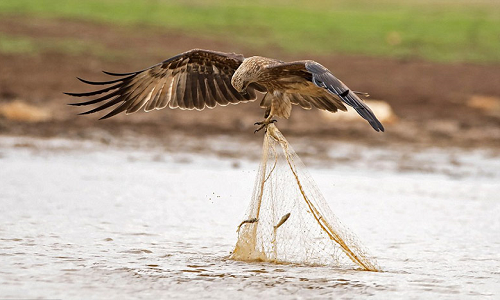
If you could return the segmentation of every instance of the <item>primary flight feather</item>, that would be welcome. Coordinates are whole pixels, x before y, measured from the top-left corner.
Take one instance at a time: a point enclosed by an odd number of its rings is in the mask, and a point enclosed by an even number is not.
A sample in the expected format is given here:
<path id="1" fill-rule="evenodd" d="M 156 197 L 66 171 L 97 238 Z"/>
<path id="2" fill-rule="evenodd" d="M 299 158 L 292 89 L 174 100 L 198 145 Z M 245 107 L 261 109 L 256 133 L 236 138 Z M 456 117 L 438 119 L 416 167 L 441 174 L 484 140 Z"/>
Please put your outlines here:
<path id="1" fill-rule="evenodd" d="M 257 56 L 246 58 L 238 54 L 194 49 L 175 56 L 144 70 L 128 73 L 119 73 L 103 72 L 120 78 L 114 80 L 99 82 L 90 81 L 79 78 L 82 82 L 92 85 L 102 85 L 108 87 L 85 93 L 65 93 L 77 97 L 98 97 L 92 100 L 70 104 L 77 106 L 97 104 L 99 106 L 81 114 L 95 113 L 110 108 L 110 111 L 100 119 L 105 119 L 122 112 L 133 113 L 142 109 L 147 112 L 155 109 L 172 108 L 203 110 L 205 107 L 214 108 L 217 104 L 222 106 L 255 100 L 258 92 L 265 93 L 260 106 L 266 109 L 264 121 L 258 123 L 263 127 L 272 122 L 273 117 L 289 118 L 293 104 L 298 105 L 305 109 L 316 108 L 333 112 L 340 110 L 346 111 L 345 104 L 349 105 L 377 131 L 384 131 L 384 127 L 365 103 L 359 98 L 358 93 L 351 90 L 327 69 L 318 63 L 311 60 L 288 62 Z"/>

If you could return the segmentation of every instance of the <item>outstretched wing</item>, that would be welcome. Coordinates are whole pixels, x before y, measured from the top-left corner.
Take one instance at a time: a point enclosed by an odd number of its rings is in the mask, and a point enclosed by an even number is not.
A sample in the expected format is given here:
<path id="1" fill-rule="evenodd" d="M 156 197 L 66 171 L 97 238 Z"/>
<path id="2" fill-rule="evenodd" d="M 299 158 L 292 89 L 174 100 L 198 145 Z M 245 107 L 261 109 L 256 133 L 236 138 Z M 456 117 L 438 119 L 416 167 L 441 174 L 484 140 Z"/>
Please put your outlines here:
<path id="1" fill-rule="evenodd" d="M 114 80 L 99 82 L 90 81 L 79 78 L 82 82 L 92 85 L 109 85 L 104 88 L 95 91 L 83 93 L 64 93 L 71 96 L 80 97 L 90 97 L 99 95 L 99 97 L 88 101 L 70 104 L 70 105 L 81 106 L 100 104 L 97 107 L 80 114 L 88 114 L 98 112 L 107 108 L 115 107 L 100 119 L 106 119 L 124 111 L 128 114 L 136 112 L 143 109 L 147 112 L 156 109 L 173 108 L 202 110 L 206 107 L 213 108 L 218 104 L 224 106 L 230 103 L 234 104 L 257 99 L 254 87 L 250 86 L 245 95 L 240 94 L 231 84 L 231 77 L 243 61 L 244 57 L 236 54 L 194 49 L 180 54 L 151 67 L 140 71 L 128 73 L 117 73 L 103 72 L 109 75 L 120 77 Z"/>
<path id="2" fill-rule="evenodd" d="M 384 131 L 384 127 L 378 120 L 368 106 L 359 98 L 357 94 L 364 95 L 368 94 L 352 91 L 343 83 L 338 79 L 327 69 L 318 63 L 313 61 L 297 61 L 295 62 L 285 63 L 272 65 L 266 68 L 272 75 L 274 82 L 281 88 L 287 90 L 287 95 L 291 102 L 309 110 L 312 106 L 332 112 L 339 110 L 347 111 L 344 103 L 352 107 L 377 131 Z"/>
<path id="3" fill-rule="evenodd" d="M 312 82 L 319 87 L 323 88 L 336 95 L 345 103 L 350 106 L 362 117 L 369 122 L 370 125 L 377 131 L 384 131 L 384 127 L 376 117 L 369 107 L 352 91 L 341 81 L 334 76 L 329 70 L 318 63 L 313 61 L 308 61 L 305 63 L 305 67 L 312 75 Z"/>

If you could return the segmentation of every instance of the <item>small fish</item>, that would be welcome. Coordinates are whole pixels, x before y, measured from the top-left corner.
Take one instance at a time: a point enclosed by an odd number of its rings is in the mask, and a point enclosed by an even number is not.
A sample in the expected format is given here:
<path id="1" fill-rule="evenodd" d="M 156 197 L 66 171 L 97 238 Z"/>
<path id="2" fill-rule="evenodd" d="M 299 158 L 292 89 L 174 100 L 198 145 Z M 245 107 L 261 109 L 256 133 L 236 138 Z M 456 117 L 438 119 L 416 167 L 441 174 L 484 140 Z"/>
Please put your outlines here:
<path id="1" fill-rule="evenodd" d="M 290 213 L 288 213 L 284 215 L 280 220 L 276 226 L 274 226 L 275 231 L 277 229 L 287 221 L 290 216 Z"/>
<path id="2" fill-rule="evenodd" d="M 253 218 L 251 219 L 245 220 L 241 222 L 237 229 L 238 234 L 239 232 L 239 231 L 242 225 L 247 223 L 249 224 L 258 222 L 258 219 L 257 218 Z"/>

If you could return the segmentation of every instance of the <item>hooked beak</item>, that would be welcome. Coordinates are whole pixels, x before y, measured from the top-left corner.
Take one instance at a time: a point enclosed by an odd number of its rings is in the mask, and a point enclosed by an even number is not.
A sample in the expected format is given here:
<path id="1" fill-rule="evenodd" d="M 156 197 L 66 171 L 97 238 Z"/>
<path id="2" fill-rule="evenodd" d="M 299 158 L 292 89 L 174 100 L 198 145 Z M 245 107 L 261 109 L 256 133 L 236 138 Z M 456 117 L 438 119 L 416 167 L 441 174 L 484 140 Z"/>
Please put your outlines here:
<path id="1" fill-rule="evenodd" d="M 248 86 L 249 85 L 244 83 L 241 87 L 242 88 L 236 87 L 235 88 L 242 96 L 244 96 L 248 95 L 247 88 Z"/>

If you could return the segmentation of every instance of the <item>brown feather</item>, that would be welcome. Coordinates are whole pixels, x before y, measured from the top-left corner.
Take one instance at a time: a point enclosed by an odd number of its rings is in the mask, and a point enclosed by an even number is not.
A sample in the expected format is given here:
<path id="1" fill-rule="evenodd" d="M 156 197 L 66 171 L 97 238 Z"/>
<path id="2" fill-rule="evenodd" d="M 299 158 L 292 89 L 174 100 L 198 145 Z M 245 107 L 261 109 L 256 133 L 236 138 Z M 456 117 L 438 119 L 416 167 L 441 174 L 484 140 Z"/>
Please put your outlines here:
<path id="1" fill-rule="evenodd" d="M 89 105 L 107 101 L 105 104 L 86 112 L 90 113 L 97 112 L 123 102 L 104 117 L 109 117 L 121 112 L 133 113 L 142 109 L 146 111 L 168 107 L 173 108 L 201 110 L 205 107 L 214 107 L 218 104 L 224 105 L 255 100 L 256 96 L 253 88 L 249 88 L 249 92 L 246 96 L 237 92 L 231 84 L 231 78 L 244 59 L 242 55 L 197 49 L 195 49 L 175 56 L 149 68 L 137 72 L 125 73 L 118 73 L 104 72 L 109 75 L 123 77 L 109 81 L 97 82 L 82 80 L 82 82 L 93 85 L 111 85 L 93 92 L 81 93 L 68 93 L 69 95 L 79 97 L 87 97 L 105 94 L 98 98 L 74 104 L 72 105 Z"/>
<path id="2" fill-rule="evenodd" d="M 124 111 L 128 114 L 141 110 L 149 111 L 166 107 L 173 108 L 202 110 L 206 107 L 212 108 L 218 104 L 222 106 L 256 100 L 256 91 L 266 93 L 260 104 L 266 111 L 266 115 L 289 118 L 293 104 L 306 109 L 316 108 L 333 112 L 346 109 L 345 103 L 353 108 L 377 131 L 384 131 L 383 127 L 370 109 L 359 97 L 361 93 L 352 91 L 327 69 L 318 63 L 309 60 L 289 62 L 258 56 L 246 58 L 239 54 L 218 52 L 208 50 L 194 49 L 175 56 L 144 70 L 128 73 L 104 73 L 122 78 L 98 82 L 79 79 L 84 83 L 94 86 L 108 86 L 91 92 L 66 94 L 77 97 L 98 97 L 87 101 L 71 104 L 78 106 L 98 104 L 96 108 L 84 112 L 84 115 L 115 107 L 102 118 L 108 118 Z"/>

